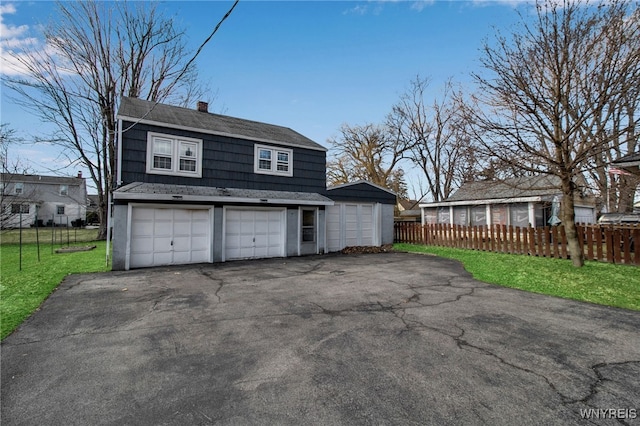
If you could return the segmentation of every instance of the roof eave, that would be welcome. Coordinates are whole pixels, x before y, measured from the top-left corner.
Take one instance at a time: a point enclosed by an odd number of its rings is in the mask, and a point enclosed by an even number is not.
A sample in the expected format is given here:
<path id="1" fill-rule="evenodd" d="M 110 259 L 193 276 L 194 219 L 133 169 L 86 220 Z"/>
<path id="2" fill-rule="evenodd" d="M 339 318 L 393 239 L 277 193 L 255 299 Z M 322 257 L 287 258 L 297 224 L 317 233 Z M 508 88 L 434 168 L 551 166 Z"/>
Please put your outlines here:
<path id="1" fill-rule="evenodd" d="M 272 198 L 262 198 L 244 197 L 222 196 L 190 195 L 160 194 L 156 193 L 151 194 L 141 193 L 113 192 L 113 200 L 140 201 L 159 201 L 213 203 L 227 203 L 250 204 L 281 205 L 334 205 L 334 202 L 330 200 L 304 200 Z"/>
<path id="2" fill-rule="evenodd" d="M 544 196 L 531 196 L 529 197 L 506 198 L 492 199 L 469 200 L 451 201 L 446 201 L 430 203 L 423 203 L 419 204 L 419 208 L 439 207 L 452 206 L 459 206 L 494 204 L 500 204 L 530 202 L 538 202 L 543 201 Z"/>

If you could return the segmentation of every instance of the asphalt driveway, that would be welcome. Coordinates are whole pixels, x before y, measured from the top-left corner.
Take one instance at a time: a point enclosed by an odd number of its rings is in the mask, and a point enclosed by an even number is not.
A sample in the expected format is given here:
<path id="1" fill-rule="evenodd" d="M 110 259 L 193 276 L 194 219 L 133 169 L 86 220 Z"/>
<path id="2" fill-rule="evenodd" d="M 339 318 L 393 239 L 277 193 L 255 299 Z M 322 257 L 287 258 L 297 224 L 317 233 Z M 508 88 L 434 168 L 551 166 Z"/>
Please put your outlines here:
<path id="1" fill-rule="evenodd" d="M 387 253 L 363 255 L 333 255 L 213 264 L 70 276 L 30 319 L 1 344 L 1 421 L 3 425 L 64 425 L 349 424 L 474 424 L 505 425 L 640 424 L 640 314 L 497 287 L 475 281 L 456 262 L 418 254 Z"/>

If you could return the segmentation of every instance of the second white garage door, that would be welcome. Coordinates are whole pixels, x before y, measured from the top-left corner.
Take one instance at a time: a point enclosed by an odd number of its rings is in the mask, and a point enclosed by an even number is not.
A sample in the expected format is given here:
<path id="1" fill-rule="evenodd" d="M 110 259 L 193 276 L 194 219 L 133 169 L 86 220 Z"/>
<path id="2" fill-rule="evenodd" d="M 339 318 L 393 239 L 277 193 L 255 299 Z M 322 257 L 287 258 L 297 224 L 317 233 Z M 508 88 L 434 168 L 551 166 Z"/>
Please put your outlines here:
<path id="1" fill-rule="evenodd" d="M 225 212 L 224 251 L 226 260 L 257 258 L 280 257 L 285 257 L 285 227 L 286 209 L 245 210 L 228 208 Z"/>

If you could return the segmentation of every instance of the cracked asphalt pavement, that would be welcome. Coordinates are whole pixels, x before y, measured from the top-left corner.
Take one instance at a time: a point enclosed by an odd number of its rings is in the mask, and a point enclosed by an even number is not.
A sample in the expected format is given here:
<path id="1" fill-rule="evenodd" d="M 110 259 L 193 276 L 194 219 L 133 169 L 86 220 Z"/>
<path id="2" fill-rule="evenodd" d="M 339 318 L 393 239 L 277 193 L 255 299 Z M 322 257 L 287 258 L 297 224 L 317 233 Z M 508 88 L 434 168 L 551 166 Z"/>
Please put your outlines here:
<path id="1" fill-rule="evenodd" d="M 417 254 L 385 253 L 378 254 L 334 255 L 248 261 L 69 276 L 35 314 L 1 344 L 1 420 L 3 425 L 195 425 L 306 424 L 527 425 L 640 424 L 640 313 L 566 300 L 498 287 L 476 281 L 455 261 Z"/>

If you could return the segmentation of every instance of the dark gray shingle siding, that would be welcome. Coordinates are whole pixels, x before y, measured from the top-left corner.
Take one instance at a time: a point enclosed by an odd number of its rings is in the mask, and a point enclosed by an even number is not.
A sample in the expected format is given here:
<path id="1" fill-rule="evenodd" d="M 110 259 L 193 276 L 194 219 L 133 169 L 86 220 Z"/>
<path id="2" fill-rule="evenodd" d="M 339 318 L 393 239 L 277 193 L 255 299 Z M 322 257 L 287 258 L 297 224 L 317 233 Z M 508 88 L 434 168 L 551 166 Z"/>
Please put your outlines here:
<path id="1" fill-rule="evenodd" d="M 132 127 L 132 122 L 123 122 L 123 128 L 128 129 L 123 135 L 121 180 L 123 185 L 134 182 L 146 182 L 153 183 L 255 189 L 270 189 L 283 191 L 323 193 L 326 186 L 326 151 L 287 147 L 293 150 L 294 177 L 288 177 L 259 174 L 254 173 L 254 144 L 268 144 L 222 136 L 176 129 L 171 129 L 139 123 Z M 203 139 L 203 178 L 195 178 L 150 174 L 146 173 L 147 132 L 155 132 L 199 139 Z"/>

